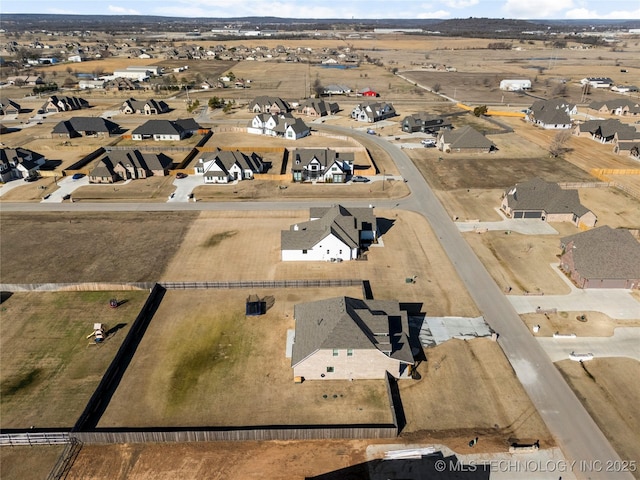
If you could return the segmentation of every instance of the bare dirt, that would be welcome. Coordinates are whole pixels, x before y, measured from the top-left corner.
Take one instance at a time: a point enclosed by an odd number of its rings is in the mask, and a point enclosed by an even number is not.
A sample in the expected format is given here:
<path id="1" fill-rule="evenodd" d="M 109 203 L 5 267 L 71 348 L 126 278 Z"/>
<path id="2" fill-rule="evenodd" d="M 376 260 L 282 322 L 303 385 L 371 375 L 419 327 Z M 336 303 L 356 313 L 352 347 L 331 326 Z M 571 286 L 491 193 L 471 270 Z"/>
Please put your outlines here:
<path id="1" fill-rule="evenodd" d="M 613 319 L 601 312 L 587 311 L 574 312 L 568 311 L 560 311 L 555 313 L 534 313 L 521 315 L 521 317 L 534 336 L 539 337 L 546 337 L 553 336 L 554 333 L 574 333 L 579 337 L 603 337 L 612 336 L 616 327 L 629 327 L 633 326 L 640 327 L 640 319 L 632 320 L 621 320 Z M 533 327 L 537 325 L 541 328 L 537 333 L 533 333 Z M 586 321 L 582 321 L 577 318 L 585 315 Z"/>
<path id="2" fill-rule="evenodd" d="M 150 282 L 157 281 L 169 260 L 182 243 L 183 236 L 196 214 L 188 212 L 172 213 L 73 213 L 36 213 L 4 214 L 0 216 L 0 226 L 2 233 L 0 240 L 0 253 L 2 280 L 6 283 L 125 282 Z M 29 252 L 26 259 L 24 253 Z"/>

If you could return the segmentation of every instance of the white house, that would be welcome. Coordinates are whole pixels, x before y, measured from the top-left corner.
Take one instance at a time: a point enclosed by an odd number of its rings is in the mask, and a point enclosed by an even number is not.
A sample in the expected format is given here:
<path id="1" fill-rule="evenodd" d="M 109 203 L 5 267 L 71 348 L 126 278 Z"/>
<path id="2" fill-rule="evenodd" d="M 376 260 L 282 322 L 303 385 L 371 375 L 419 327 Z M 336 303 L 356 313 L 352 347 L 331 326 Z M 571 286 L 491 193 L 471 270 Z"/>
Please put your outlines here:
<path id="1" fill-rule="evenodd" d="M 348 209 L 340 205 L 335 205 L 328 208 L 311 208 L 310 213 L 310 221 L 293 225 L 289 230 L 281 231 L 281 255 L 282 261 L 344 261 L 355 260 L 361 252 L 362 248 L 377 240 L 377 222 L 373 212 L 373 208 L 352 208 Z"/>
<path id="2" fill-rule="evenodd" d="M 581 79 L 580 84 L 583 85 L 587 84 L 594 88 L 610 88 L 614 83 L 612 79 L 607 77 L 588 77 Z"/>
<path id="3" fill-rule="evenodd" d="M 264 169 L 264 165 L 260 157 L 254 153 L 250 156 L 238 151 L 224 151 L 219 149 L 215 152 L 207 153 L 198 159 L 195 169 L 195 174 L 199 175 L 203 175 L 204 183 L 210 184 L 215 183 L 228 183 L 237 180 L 252 179 L 255 173 L 261 173 Z"/>
<path id="4" fill-rule="evenodd" d="M 0 181 L 5 182 L 15 179 L 35 177 L 39 169 L 46 161 L 45 157 L 41 154 L 19 147 L 17 148 L 4 148 L 0 149 Z"/>
<path id="5" fill-rule="evenodd" d="M 353 173 L 354 154 L 350 152 L 339 152 L 329 149 L 319 149 L 311 148 L 309 149 L 296 149 L 291 154 L 292 169 L 291 167 L 293 180 L 298 182 L 311 181 L 315 181 L 333 183 L 345 183 Z"/>
<path id="6" fill-rule="evenodd" d="M 283 113 L 277 115 L 264 113 L 259 113 L 248 123 L 247 130 L 248 133 L 272 136 L 279 136 L 287 139 L 294 140 L 304 137 L 310 134 L 310 128 L 301 119 L 293 117 L 291 114 Z"/>
<path id="7" fill-rule="evenodd" d="M 500 89 L 502 90 L 511 91 L 530 90 L 532 87 L 531 81 L 527 79 L 505 79 L 500 82 Z"/>

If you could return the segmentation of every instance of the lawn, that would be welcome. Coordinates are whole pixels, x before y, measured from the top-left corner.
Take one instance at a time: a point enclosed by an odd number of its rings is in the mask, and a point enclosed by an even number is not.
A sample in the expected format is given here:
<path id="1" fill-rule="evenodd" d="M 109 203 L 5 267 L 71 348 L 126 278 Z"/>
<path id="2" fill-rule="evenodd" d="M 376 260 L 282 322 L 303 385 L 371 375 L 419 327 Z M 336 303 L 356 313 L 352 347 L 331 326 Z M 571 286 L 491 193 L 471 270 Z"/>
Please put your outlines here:
<path id="1" fill-rule="evenodd" d="M 71 427 L 82 412 L 130 328 L 147 296 L 145 291 L 121 292 L 44 292 L 14 293 L 0 305 L 0 357 L 2 368 L 0 372 L 0 414 L 3 428 L 28 428 Z M 110 332 L 103 343 L 98 345 L 88 335 L 92 333 L 94 323 L 104 323 Z M 117 308 L 109 308 L 109 300 L 114 297 L 123 303 Z"/>

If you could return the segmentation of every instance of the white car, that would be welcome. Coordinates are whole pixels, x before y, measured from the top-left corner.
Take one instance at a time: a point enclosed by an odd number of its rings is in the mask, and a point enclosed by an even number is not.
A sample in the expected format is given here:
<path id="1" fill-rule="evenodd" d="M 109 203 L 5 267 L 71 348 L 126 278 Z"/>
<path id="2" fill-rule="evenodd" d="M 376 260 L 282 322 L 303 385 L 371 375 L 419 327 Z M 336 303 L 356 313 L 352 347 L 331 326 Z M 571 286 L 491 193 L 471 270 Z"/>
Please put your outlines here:
<path id="1" fill-rule="evenodd" d="M 420 142 L 426 147 L 431 147 L 436 145 L 436 141 L 433 139 L 424 139 Z"/>

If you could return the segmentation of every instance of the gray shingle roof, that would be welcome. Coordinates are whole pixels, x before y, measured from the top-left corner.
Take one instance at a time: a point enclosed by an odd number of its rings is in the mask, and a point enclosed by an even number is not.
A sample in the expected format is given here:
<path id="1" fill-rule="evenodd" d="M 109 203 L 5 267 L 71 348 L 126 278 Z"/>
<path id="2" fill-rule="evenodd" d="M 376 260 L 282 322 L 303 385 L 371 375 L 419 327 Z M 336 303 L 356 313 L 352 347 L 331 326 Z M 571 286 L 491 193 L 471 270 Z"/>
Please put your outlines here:
<path id="1" fill-rule="evenodd" d="M 584 279 L 640 279 L 640 244 L 627 229 L 613 229 L 608 226 L 602 226 L 597 228 L 562 238 L 561 243 L 566 247 L 573 241 L 573 256 L 575 268 Z"/>
<path id="2" fill-rule="evenodd" d="M 51 132 L 55 134 L 67 134 L 77 132 L 84 132 L 115 133 L 120 130 L 120 126 L 112 121 L 99 117 L 72 117 L 71 119 L 59 122 Z"/>
<path id="3" fill-rule="evenodd" d="M 441 133 L 443 141 L 451 146 L 452 149 L 478 148 L 482 148 L 482 149 L 494 147 L 494 144 L 482 134 L 470 126 L 465 126 L 457 130 L 450 131 L 446 130 Z"/>
<path id="4" fill-rule="evenodd" d="M 549 182 L 543 180 L 539 178 L 535 178 L 526 182 L 518 183 L 516 186 L 509 189 L 507 194 L 508 206 L 513 210 L 544 211 L 550 214 L 572 213 L 580 217 L 590 211 L 580 203 L 579 195 L 577 190 L 567 190 L 561 189 L 557 183 Z"/>
<path id="5" fill-rule="evenodd" d="M 294 314 L 296 322 L 295 341 L 292 354 L 292 365 L 294 366 L 319 349 L 377 349 L 400 362 L 412 364 L 414 360 L 408 340 L 408 322 L 406 312 L 400 310 L 399 303 L 395 301 L 371 300 L 362 300 L 349 297 L 338 297 L 295 305 Z"/>

